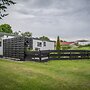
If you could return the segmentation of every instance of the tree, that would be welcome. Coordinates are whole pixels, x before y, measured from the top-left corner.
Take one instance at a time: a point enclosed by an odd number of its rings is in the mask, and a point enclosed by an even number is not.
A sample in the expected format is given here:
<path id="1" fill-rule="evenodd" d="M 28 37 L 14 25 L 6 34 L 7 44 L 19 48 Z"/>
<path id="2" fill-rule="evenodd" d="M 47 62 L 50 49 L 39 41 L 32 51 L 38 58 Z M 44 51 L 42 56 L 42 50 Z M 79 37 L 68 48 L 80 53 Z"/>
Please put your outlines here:
<path id="1" fill-rule="evenodd" d="M 13 34 L 16 36 L 20 35 L 19 34 L 19 32 L 15 31 Z"/>
<path id="2" fill-rule="evenodd" d="M 14 4 L 16 3 L 11 0 L 0 0 L 0 19 L 1 19 L 9 14 L 6 13 L 6 11 L 8 7 L 9 6 L 13 4 Z"/>
<path id="3" fill-rule="evenodd" d="M 56 46 L 56 50 L 61 50 L 61 48 L 59 36 L 57 38 Z"/>
<path id="4" fill-rule="evenodd" d="M 43 40 L 50 41 L 50 39 L 48 37 L 44 36 L 40 37 L 39 39 Z"/>
<path id="5" fill-rule="evenodd" d="M 1 25 L 0 26 L 0 32 L 11 33 L 13 32 L 10 25 L 8 24 L 3 24 Z"/>
<path id="6" fill-rule="evenodd" d="M 23 36 L 26 37 L 32 37 L 32 33 L 30 32 L 25 32 L 20 34 Z"/>
<path id="7" fill-rule="evenodd" d="M 16 31 L 12 33 L 16 36 L 22 36 L 22 32 L 20 31 Z"/>

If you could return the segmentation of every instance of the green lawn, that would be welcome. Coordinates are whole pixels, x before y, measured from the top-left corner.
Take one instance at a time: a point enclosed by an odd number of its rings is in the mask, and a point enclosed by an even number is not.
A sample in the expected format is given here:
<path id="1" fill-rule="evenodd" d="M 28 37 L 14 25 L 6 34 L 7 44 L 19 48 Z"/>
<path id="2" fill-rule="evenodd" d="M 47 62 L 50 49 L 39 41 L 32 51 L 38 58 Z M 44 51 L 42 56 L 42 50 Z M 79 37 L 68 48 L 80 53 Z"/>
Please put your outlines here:
<path id="1" fill-rule="evenodd" d="M 90 44 L 89 46 L 85 46 L 75 47 L 70 48 L 70 50 L 90 50 Z"/>
<path id="2" fill-rule="evenodd" d="M 90 47 L 81 47 L 79 48 L 77 49 L 79 50 L 90 50 Z"/>
<path id="3" fill-rule="evenodd" d="M 68 61 L 70 60 L 64 61 L 51 61 L 43 63 L 33 62 L 21 62 L 17 61 L 3 60 L 0 59 L 0 90 L 90 90 L 90 60 L 74 60 Z"/>

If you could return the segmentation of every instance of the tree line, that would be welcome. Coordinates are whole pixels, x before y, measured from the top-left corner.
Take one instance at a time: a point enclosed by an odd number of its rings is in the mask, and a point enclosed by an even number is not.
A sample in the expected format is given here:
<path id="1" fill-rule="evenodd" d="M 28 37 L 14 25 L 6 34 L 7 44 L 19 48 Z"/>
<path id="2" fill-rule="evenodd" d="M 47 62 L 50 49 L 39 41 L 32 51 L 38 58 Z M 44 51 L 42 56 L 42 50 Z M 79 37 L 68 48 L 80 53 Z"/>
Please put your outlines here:
<path id="1" fill-rule="evenodd" d="M 28 31 L 27 32 L 15 31 L 16 32 L 13 31 L 11 26 L 8 24 L 1 24 L 0 27 L 0 32 L 4 33 L 8 33 L 13 34 L 16 36 L 20 35 L 24 37 L 32 37 L 32 33 Z M 38 38 L 42 40 L 50 41 L 50 39 L 46 36 L 42 36 Z"/>

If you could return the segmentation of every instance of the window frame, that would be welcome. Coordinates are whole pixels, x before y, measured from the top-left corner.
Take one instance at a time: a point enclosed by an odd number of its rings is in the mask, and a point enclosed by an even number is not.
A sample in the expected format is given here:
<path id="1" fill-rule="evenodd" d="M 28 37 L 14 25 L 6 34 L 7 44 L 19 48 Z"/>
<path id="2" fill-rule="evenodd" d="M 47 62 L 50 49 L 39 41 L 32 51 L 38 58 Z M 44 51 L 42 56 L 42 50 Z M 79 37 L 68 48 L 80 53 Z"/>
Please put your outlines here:
<path id="1" fill-rule="evenodd" d="M 46 42 L 43 42 L 43 46 L 46 47 Z"/>
<path id="2" fill-rule="evenodd" d="M 42 42 L 37 42 L 37 46 L 40 47 L 42 47 Z"/>

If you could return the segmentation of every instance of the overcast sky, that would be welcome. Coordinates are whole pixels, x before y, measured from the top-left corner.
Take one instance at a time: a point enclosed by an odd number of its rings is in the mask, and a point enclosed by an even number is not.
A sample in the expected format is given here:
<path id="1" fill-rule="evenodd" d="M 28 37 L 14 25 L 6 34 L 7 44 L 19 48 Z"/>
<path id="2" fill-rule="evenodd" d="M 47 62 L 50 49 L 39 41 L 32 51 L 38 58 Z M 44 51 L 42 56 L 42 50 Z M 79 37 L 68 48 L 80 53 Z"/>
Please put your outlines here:
<path id="1" fill-rule="evenodd" d="M 32 32 L 34 37 L 39 37 L 44 35 L 47 36 L 52 39 L 57 39 L 55 38 L 59 35 L 61 39 L 65 40 L 69 40 L 86 39 L 90 39 L 89 36 L 90 38 L 90 0 L 14 0 L 18 3 L 14 6 L 12 6 L 8 9 L 9 15 L 2 20 L 0 20 L 0 24 L 5 23 L 7 23 L 11 25 L 14 31 L 21 31 L 23 32 L 28 31 Z"/>

